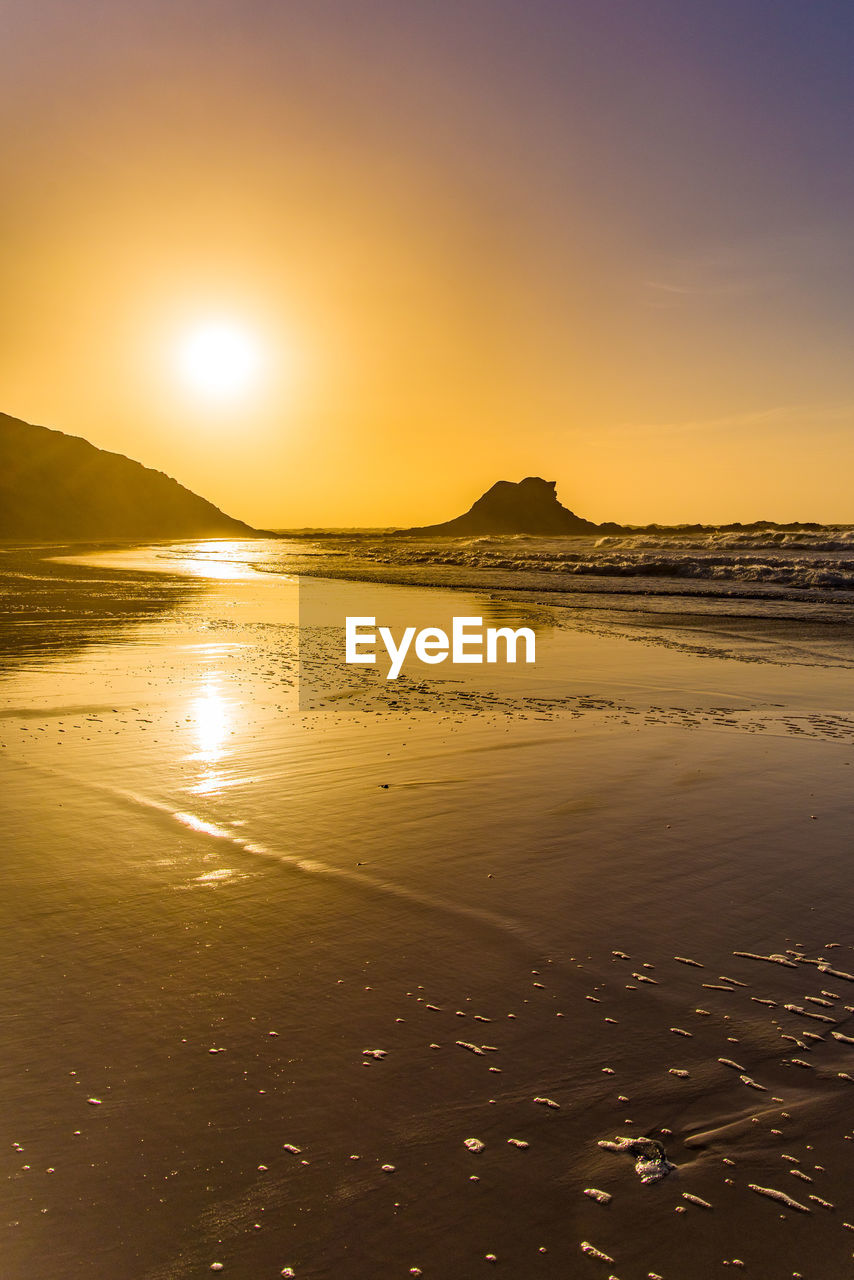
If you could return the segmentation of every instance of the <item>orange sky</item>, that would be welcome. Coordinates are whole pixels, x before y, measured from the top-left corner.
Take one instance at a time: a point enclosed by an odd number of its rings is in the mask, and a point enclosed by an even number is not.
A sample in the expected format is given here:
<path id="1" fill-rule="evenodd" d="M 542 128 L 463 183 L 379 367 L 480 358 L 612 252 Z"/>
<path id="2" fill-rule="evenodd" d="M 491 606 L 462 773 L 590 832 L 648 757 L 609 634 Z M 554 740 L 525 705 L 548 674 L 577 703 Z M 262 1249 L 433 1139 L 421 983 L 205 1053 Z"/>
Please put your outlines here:
<path id="1" fill-rule="evenodd" d="M 0 219 L 0 410 L 84 437 L 165 471 L 235 515 L 262 526 L 416 524 L 456 515 L 496 479 L 538 474 L 557 480 L 561 500 L 588 518 L 644 522 L 770 518 L 853 521 L 851 184 L 844 129 L 847 74 L 821 0 L 815 6 L 724 0 L 690 23 L 676 0 L 637 5 L 470 0 L 470 4 L 162 2 L 7 0 L 9 37 L 0 53 L 0 127 L 6 187 Z M 216 405 L 181 383 L 175 359 L 183 334 L 212 315 L 229 317 L 257 335 L 269 361 L 256 386 L 235 400 Z"/>

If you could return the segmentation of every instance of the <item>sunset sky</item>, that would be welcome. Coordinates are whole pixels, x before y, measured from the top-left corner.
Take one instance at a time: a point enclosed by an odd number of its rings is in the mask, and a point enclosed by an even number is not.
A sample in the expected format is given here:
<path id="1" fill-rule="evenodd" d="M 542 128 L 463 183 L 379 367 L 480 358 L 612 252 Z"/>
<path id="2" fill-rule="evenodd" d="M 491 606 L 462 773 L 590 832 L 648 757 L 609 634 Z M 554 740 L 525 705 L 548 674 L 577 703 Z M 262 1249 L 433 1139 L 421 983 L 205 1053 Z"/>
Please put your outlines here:
<path id="1" fill-rule="evenodd" d="M 538 474 L 556 480 L 562 501 L 588 518 L 633 521 L 808 519 L 854 522 L 854 154 L 854 4 L 846 0 L 115 0 L 5 0 L 0 8 L 0 134 L 3 192 L 0 220 L 0 411 L 70 432 L 164 470 L 234 515 L 263 526 L 418 524 L 455 515 L 496 479 Z M 197 374 L 198 335 L 213 328 L 235 335 L 244 365 Z"/>

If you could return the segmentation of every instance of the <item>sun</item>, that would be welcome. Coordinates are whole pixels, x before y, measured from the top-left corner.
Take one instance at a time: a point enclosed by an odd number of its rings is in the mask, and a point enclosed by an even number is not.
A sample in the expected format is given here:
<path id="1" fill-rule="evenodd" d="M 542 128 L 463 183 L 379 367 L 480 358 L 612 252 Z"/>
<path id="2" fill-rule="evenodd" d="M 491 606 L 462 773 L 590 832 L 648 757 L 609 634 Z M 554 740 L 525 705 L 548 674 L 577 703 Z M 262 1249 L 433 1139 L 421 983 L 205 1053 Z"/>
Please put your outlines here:
<path id="1" fill-rule="evenodd" d="M 248 325 L 228 319 L 213 319 L 199 323 L 186 331 L 179 341 L 176 354 L 178 371 L 182 381 L 190 391 L 210 401 L 232 401 L 250 393 L 258 383 L 264 362 L 263 344 Z"/>

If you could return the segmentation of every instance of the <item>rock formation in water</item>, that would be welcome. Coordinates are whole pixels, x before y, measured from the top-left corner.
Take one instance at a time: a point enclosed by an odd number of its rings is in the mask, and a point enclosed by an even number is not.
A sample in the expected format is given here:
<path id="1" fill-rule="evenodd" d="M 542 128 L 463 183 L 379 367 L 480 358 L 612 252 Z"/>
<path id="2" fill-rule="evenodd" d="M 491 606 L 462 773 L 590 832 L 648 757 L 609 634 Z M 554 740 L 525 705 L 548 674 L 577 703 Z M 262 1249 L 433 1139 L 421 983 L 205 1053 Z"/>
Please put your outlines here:
<path id="1" fill-rule="evenodd" d="M 398 536 L 457 537 L 525 534 L 545 537 L 591 535 L 621 535 L 651 534 L 659 537 L 728 532 L 821 530 L 823 526 L 813 522 L 794 522 L 783 524 L 761 519 L 746 525 L 740 522 L 717 525 L 694 524 L 666 525 L 624 525 L 611 521 L 596 523 L 578 516 L 558 502 L 555 482 L 536 477 L 529 477 L 518 482 L 499 481 L 483 494 L 466 513 L 448 521 L 428 526 L 396 530 Z"/>
<path id="2" fill-rule="evenodd" d="M 227 514 L 161 472 L 152 470 L 122 455 L 104 451 L 79 438 L 0 414 L 0 538 L 8 540 L 69 540 L 223 538 L 255 537 L 258 531 Z"/>
<path id="3" fill-rule="evenodd" d="M 401 531 L 411 535 L 456 536 L 514 534 L 528 534 L 545 536 L 580 535 L 599 532 L 604 527 L 577 516 L 558 501 L 555 482 L 529 476 L 519 482 L 499 481 L 477 500 L 468 512 L 444 523 Z"/>

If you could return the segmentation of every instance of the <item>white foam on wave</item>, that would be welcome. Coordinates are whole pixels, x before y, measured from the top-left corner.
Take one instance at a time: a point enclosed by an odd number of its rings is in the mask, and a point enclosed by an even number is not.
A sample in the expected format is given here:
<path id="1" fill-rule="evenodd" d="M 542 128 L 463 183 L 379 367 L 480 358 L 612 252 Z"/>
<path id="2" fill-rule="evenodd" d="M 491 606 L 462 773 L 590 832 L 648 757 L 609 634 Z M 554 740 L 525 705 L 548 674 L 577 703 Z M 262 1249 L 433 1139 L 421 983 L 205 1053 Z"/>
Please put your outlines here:
<path id="1" fill-rule="evenodd" d="M 470 570 L 474 586 L 479 574 L 500 572 L 512 575 L 548 575 L 553 587 L 565 576 L 568 583 L 579 578 L 665 579 L 678 588 L 679 580 L 784 588 L 801 591 L 854 591 L 854 529 L 824 528 L 817 530 L 705 530 L 698 532 L 655 532 L 610 534 L 599 537 L 542 538 L 529 535 L 426 540 L 384 538 L 351 540 L 346 550 L 358 563 L 404 569 Z"/>

